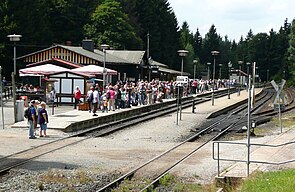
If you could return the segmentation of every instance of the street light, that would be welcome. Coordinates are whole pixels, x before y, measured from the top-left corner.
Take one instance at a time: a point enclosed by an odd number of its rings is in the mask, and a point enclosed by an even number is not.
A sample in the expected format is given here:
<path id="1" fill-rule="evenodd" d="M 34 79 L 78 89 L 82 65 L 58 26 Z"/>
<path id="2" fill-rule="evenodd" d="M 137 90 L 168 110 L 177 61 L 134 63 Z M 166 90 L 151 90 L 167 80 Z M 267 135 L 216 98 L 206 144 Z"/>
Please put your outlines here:
<path id="1" fill-rule="evenodd" d="M 269 69 L 267 69 L 267 83 L 269 80 Z"/>
<path id="2" fill-rule="evenodd" d="M 181 58 L 182 58 L 181 69 L 181 76 L 183 76 L 183 58 L 187 56 L 188 52 L 187 50 L 179 50 L 178 53 Z"/>
<path id="3" fill-rule="evenodd" d="M 17 122 L 16 113 L 17 109 L 16 111 L 16 82 L 15 84 L 16 80 L 16 42 L 20 41 L 20 39 L 22 36 L 23 35 L 19 35 L 13 34 L 14 35 L 10 35 L 6 36 L 8 37 L 10 41 L 14 43 L 14 71 L 12 77 L 13 94 L 13 100 L 14 114 L 14 118 L 15 122 Z"/>
<path id="4" fill-rule="evenodd" d="M 229 75 L 228 84 L 228 99 L 230 99 L 230 73 L 232 65 L 231 60 L 228 64 L 228 71 Z"/>
<path id="5" fill-rule="evenodd" d="M 196 78 L 195 79 L 196 70 L 196 66 L 198 62 L 199 61 L 195 59 L 194 61 L 193 59 L 194 67 L 194 81 Z"/>
<path id="6" fill-rule="evenodd" d="M 249 87 L 250 89 L 249 84 L 250 70 L 251 63 L 249 62 L 246 63 L 247 67 L 247 77 L 248 75 L 247 84 L 247 88 L 246 88 L 248 92 Z"/>
<path id="7" fill-rule="evenodd" d="M 103 91 L 104 91 L 106 83 L 106 79 L 105 76 L 107 72 L 106 67 L 105 69 L 106 61 L 106 50 L 109 49 L 109 45 L 105 44 L 102 44 L 101 47 L 101 49 L 103 49 L 104 56 L 103 61 Z"/>
<path id="8" fill-rule="evenodd" d="M 220 53 L 217 51 L 211 51 L 212 54 L 214 58 L 213 73 L 213 79 L 212 77 L 213 81 L 213 85 L 212 98 L 212 107 L 214 104 L 214 94 L 215 80 L 214 82 L 215 76 L 215 64 L 216 60 L 215 56 L 216 56 Z"/>
<path id="9" fill-rule="evenodd" d="M 240 83 L 238 91 L 238 96 L 240 96 L 241 86 L 242 85 L 241 80 L 241 67 L 243 63 L 243 61 L 238 61 L 239 67 L 239 85 Z"/>
<path id="10" fill-rule="evenodd" d="M 222 64 L 219 64 L 219 68 L 220 66 L 219 71 L 219 79 L 221 79 L 221 72 Z"/>
<path id="11" fill-rule="evenodd" d="M 211 63 L 209 62 L 206 64 L 208 65 L 207 72 L 207 78 L 209 81 L 210 77 L 210 67 Z"/>

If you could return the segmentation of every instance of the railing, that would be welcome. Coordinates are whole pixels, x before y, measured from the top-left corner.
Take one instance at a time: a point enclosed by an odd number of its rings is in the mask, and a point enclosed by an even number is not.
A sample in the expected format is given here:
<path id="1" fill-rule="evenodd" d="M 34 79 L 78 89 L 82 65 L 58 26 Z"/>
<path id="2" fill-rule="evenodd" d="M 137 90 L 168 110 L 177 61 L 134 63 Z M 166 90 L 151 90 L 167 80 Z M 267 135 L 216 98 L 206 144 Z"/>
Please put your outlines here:
<path id="1" fill-rule="evenodd" d="M 262 164 L 279 165 L 295 162 L 295 159 L 287 160 L 288 161 L 273 162 L 265 161 L 253 160 L 249 160 L 249 163 L 247 160 L 237 159 L 231 158 L 233 159 L 227 158 L 220 158 L 220 144 L 235 145 L 243 145 L 247 147 L 247 143 L 238 142 L 226 141 L 217 141 L 213 142 L 213 160 L 217 160 L 218 172 L 218 178 L 220 175 L 220 161 L 237 162 L 243 162 L 251 164 L 252 163 Z M 264 147 L 268 147 L 275 148 L 290 145 L 295 144 L 295 141 L 291 141 L 293 142 L 288 142 L 280 144 L 275 145 L 267 144 L 263 144 L 251 143 L 249 147 L 254 146 Z M 217 158 L 215 155 L 215 148 L 217 148 Z"/>
<path id="2" fill-rule="evenodd" d="M 8 99 L 12 98 L 12 92 L 13 94 L 12 86 L 5 86 L 4 88 L 3 86 L 2 96 L 3 94 L 3 99 L 9 100 Z"/>

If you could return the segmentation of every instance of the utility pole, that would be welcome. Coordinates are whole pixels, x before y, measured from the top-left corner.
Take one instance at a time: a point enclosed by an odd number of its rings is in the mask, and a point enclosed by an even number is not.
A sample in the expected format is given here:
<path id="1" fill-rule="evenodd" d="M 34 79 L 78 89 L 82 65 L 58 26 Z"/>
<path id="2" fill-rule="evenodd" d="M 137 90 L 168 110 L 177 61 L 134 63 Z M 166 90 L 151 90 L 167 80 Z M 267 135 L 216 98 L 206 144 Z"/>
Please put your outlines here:
<path id="1" fill-rule="evenodd" d="M 147 38 L 147 59 L 148 67 L 147 65 L 148 71 L 148 79 L 149 83 L 151 80 L 150 65 L 149 60 L 150 62 L 150 49 L 149 51 L 150 47 L 149 49 L 150 39 L 150 35 L 148 31 Z"/>

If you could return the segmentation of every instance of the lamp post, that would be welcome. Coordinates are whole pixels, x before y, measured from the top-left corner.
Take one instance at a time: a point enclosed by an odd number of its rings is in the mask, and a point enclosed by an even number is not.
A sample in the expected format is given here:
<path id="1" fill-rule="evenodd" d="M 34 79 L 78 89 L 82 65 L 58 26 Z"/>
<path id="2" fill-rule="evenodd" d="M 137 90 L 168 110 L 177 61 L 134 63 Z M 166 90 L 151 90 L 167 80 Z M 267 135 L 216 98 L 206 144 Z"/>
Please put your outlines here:
<path id="1" fill-rule="evenodd" d="M 215 80 L 214 82 L 215 76 L 215 66 L 216 58 L 215 57 L 220 53 L 217 51 L 211 51 L 212 54 L 214 58 L 213 71 L 213 76 L 212 81 L 213 79 L 213 84 L 212 99 L 212 107 L 214 104 L 214 94 Z"/>
<path id="2" fill-rule="evenodd" d="M 10 41 L 14 43 L 14 70 L 12 76 L 13 95 L 13 100 L 14 114 L 14 118 L 15 122 L 17 122 L 16 113 L 16 82 L 15 84 L 16 80 L 16 42 L 20 41 L 20 38 L 23 36 L 14 34 L 13 35 L 9 35 L 6 37 L 8 37 Z"/>
<path id="3" fill-rule="evenodd" d="M 183 76 L 183 58 L 187 56 L 188 52 L 187 50 L 179 50 L 178 53 L 181 58 L 182 58 L 181 69 L 181 76 Z"/>
<path id="4" fill-rule="evenodd" d="M 240 96 L 241 86 L 242 85 L 241 80 L 241 67 L 243 63 L 243 61 L 238 61 L 239 67 L 239 85 L 240 83 L 238 90 L 238 96 Z"/>
<path id="5" fill-rule="evenodd" d="M 267 83 L 269 80 L 269 69 L 267 69 Z"/>
<path id="6" fill-rule="evenodd" d="M 210 67 L 211 63 L 209 61 L 207 64 L 208 68 L 207 69 L 207 78 L 209 81 L 210 77 Z"/>
<path id="7" fill-rule="evenodd" d="M 231 60 L 228 64 L 228 71 L 229 75 L 228 84 L 228 99 L 230 99 L 230 72 L 232 65 Z"/>
<path id="8" fill-rule="evenodd" d="M 2 66 L 0 66 L 0 86 L 1 100 L 1 107 L 2 111 L 1 109 L 2 114 L 1 112 L 2 116 L 2 126 L 4 130 L 5 124 L 4 123 L 5 119 L 4 121 L 4 116 L 3 101 L 3 90 L 2 75 Z"/>
<path id="9" fill-rule="evenodd" d="M 258 72 L 259 67 L 257 65 L 256 67 L 256 75 L 255 75 L 258 79 L 257 78 L 258 82 L 258 87 L 259 85 L 260 79 L 259 74 L 259 70 Z"/>
<path id="10" fill-rule="evenodd" d="M 107 71 L 105 66 L 106 64 L 106 51 L 109 47 L 110 46 L 106 44 L 102 44 L 101 47 L 101 49 L 103 49 L 104 56 L 103 59 L 103 91 L 104 91 L 106 83 L 106 76 L 105 78 L 106 74 Z"/>
<path id="11" fill-rule="evenodd" d="M 194 81 L 196 78 L 195 79 L 196 72 L 196 66 L 198 62 L 199 61 L 195 59 L 194 61 L 193 59 L 194 67 Z"/>
<path id="12" fill-rule="evenodd" d="M 247 83 L 247 92 L 249 88 L 249 77 L 251 77 L 250 74 L 250 69 L 251 63 L 249 62 L 246 63 L 247 67 L 247 74 L 248 78 Z"/>
<path id="13" fill-rule="evenodd" d="M 219 79 L 221 79 L 221 72 L 222 64 L 219 64 L 219 68 L 220 66 L 219 71 Z"/>

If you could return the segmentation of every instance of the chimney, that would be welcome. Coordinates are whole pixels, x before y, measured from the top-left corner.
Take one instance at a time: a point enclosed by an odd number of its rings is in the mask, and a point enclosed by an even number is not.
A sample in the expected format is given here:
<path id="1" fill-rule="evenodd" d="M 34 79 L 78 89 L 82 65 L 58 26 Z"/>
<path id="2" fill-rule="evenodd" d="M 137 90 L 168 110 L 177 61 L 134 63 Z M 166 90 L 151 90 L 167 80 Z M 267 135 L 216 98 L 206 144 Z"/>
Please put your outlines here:
<path id="1" fill-rule="evenodd" d="M 66 46 L 72 46 L 72 41 L 66 41 Z"/>
<path id="2" fill-rule="evenodd" d="M 89 51 L 94 52 L 94 45 L 93 41 L 89 39 L 86 39 L 82 41 L 82 48 Z"/>

